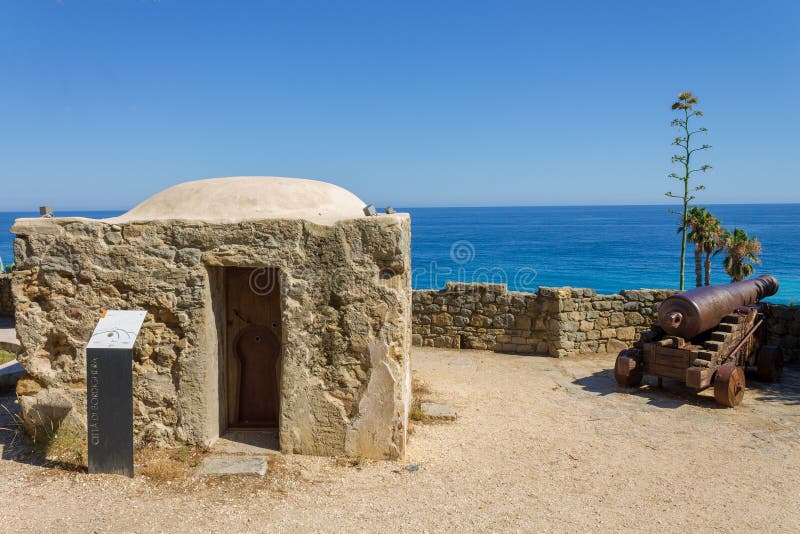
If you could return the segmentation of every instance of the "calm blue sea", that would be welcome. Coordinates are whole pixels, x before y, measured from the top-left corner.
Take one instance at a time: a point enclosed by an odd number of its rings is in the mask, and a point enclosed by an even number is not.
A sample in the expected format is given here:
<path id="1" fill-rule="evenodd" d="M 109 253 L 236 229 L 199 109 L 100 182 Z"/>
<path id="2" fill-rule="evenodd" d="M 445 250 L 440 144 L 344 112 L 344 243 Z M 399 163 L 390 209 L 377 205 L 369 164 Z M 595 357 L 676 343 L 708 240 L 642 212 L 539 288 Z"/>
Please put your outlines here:
<path id="1" fill-rule="evenodd" d="M 590 207 L 404 208 L 412 215 L 412 244 L 413 284 L 415 288 L 443 288 L 447 280 L 506 282 L 512 290 L 535 290 L 538 285 L 592 287 L 603 293 L 612 293 L 624 289 L 648 287 L 676 288 L 678 282 L 679 238 L 676 232 L 676 218 L 663 206 Z M 775 274 L 782 288 L 772 302 L 800 302 L 800 204 L 784 205 L 720 205 L 708 207 L 729 228 L 739 226 L 760 239 L 764 249 L 763 262 L 756 272 Z M 7 232 L 15 218 L 37 214 L 0 213 L 0 257 L 8 264 L 12 258 L 12 236 Z M 715 260 L 712 274 L 714 283 L 727 283 L 720 254 Z M 59 216 L 80 215 L 98 218 L 113 216 L 120 212 L 58 212 Z M 687 257 L 687 288 L 694 284 L 693 255 Z"/>

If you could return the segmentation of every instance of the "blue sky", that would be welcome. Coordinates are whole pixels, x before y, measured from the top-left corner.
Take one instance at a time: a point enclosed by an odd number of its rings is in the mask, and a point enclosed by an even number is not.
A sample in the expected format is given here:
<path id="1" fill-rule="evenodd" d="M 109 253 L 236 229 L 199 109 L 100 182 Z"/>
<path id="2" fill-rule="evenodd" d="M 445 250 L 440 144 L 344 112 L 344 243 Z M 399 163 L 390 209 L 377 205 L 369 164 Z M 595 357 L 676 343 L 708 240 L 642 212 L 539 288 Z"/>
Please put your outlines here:
<path id="1" fill-rule="evenodd" d="M 377 1 L 208 2 L 192 1 L 5 1 L 0 4 L 0 210 L 32 209 L 46 202 L 60 209 L 126 209 L 169 185 L 188 180 L 229 175 L 278 175 L 330 180 L 381 206 L 584 204 L 651 204 L 668 202 L 662 194 L 670 188 L 671 103 L 681 90 L 698 94 L 713 148 L 705 158 L 715 168 L 702 179 L 708 188 L 699 199 L 707 203 L 800 202 L 798 159 L 800 135 L 800 2 L 689 2 Z"/>

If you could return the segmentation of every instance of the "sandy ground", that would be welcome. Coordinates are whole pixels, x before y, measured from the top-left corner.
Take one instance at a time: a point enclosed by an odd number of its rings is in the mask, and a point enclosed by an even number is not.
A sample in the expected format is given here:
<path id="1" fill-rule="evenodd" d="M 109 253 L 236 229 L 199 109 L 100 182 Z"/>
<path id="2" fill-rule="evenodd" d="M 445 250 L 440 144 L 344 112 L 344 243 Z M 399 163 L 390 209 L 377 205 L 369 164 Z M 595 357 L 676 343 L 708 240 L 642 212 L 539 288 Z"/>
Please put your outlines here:
<path id="1" fill-rule="evenodd" d="M 159 484 L 139 475 L 134 479 L 71 473 L 10 460 L 0 460 L 0 531 L 20 531 L 421 531 L 574 530 L 715 531 L 749 530 L 796 531 L 800 528 L 800 369 L 789 369 L 782 385 L 761 389 L 751 382 L 743 405 L 734 410 L 717 408 L 708 393 L 697 396 L 671 381 L 662 390 L 646 386 L 632 394 L 616 390 L 610 371 L 613 354 L 560 360 L 469 351 L 415 350 L 414 375 L 430 387 L 429 399 L 453 403 L 460 411 L 457 422 L 414 424 L 405 462 L 370 461 L 355 467 L 334 459 L 275 455 L 266 478 L 185 479 Z M 405 469 L 408 464 L 419 465 L 417 472 Z"/>

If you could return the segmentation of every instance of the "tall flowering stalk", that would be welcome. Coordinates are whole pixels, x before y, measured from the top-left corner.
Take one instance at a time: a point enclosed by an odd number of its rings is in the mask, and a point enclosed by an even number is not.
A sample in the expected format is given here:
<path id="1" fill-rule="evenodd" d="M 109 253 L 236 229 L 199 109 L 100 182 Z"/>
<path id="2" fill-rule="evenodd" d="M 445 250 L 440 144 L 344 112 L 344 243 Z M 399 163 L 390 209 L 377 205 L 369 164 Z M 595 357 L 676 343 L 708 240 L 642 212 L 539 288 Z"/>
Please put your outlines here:
<path id="1" fill-rule="evenodd" d="M 706 164 L 692 169 L 691 160 L 694 153 L 709 149 L 710 145 L 704 144 L 693 147 L 691 141 L 693 136 L 697 134 L 707 132 L 707 128 L 701 127 L 694 130 L 690 130 L 690 119 L 703 116 L 703 111 L 693 109 L 699 100 L 690 92 L 683 92 L 679 96 L 677 101 L 672 104 L 672 110 L 677 111 L 680 116 L 671 122 L 671 126 L 679 128 L 681 133 L 671 144 L 682 149 L 679 153 L 672 156 L 672 163 L 679 165 L 681 169 L 679 173 L 673 172 L 668 176 L 677 180 L 683 184 L 682 194 L 666 193 L 666 197 L 681 199 L 683 208 L 681 212 L 675 212 L 682 216 L 680 227 L 682 236 L 681 241 L 680 276 L 679 287 L 681 291 L 685 289 L 685 268 L 687 241 L 687 233 L 689 229 L 689 210 L 690 202 L 696 198 L 693 194 L 706 188 L 701 184 L 690 188 L 690 181 L 693 173 L 708 171 L 712 167 Z"/>

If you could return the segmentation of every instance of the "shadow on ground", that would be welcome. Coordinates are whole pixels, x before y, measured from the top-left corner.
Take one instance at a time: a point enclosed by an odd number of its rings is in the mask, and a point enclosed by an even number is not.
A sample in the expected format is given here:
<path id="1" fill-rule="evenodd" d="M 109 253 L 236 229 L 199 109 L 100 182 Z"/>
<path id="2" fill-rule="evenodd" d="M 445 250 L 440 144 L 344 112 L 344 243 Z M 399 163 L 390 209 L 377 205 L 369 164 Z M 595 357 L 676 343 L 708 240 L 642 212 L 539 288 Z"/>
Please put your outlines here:
<path id="1" fill-rule="evenodd" d="M 686 404 L 705 408 L 726 409 L 715 402 L 713 396 L 699 395 L 680 381 L 663 379 L 663 387 L 659 387 L 655 377 L 646 376 L 639 388 L 622 388 L 617 385 L 612 368 L 596 372 L 585 377 L 575 379 L 573 383 L 587 391 L 602 396 L 617 393 L 625 393 L 648 399 L 648 404 L 661 408 L 677 408 Z M 794 365 L 785 368 L 781 382 L 777 383 L 769 383 L 757 382 L 752 374 L 747 374 L 747 393 L 750 397 L 763 402 L 775 402 L 792 405 L 800 405 L 800 366 Z"/>
<path id="2" fill-rule="evenodd" d="M 58 461 L 48 461 L 32 442 L 22 427 L 19 418 L 19 407 L 16 402 L 16 396 L 14 392 L 5 391 L 0 393 L 0 459 L 24 464 L 48 467 L 59 467 L 66 470 L 75 471 L 85 470 L 84 467 L 70 462 Z"/>
<path id="3" fill-rule="evenodd" d="M 0 395 L 0 456 L 3 460 L 22 461 L 27 464 L 32 462 L 24 462 L 25 452 L 30 450 L 29 442 L 22 429 L 19 423 L 19 407 L 16 403 L 16 395 L 12 392 L 2 392 Z"/>
<path id="4" fill-rule="evenodd" d="M 748 382 L 748 388 L 757 400 L 765 402 L 777 402 L 792 405 L 800 405 L 800 364 L 795 362 L 791 365 L 784 368 L 783 375 L 781 381 L 777 383 L 769 383 L 757 382 L 754 380 Z"/>
<path id="5" fill-rule="evenodd" d="M 621 388 L 616 384 L 613 369 L 596 372 L 588 376 L 576 379 L 573 383 L 592 393 L 604 396 L 617 393 L 629 394 L 647 399 L 649 405 L 667 409 L 674 409 L 687 404 L 707 408 L 718 408 L 712 397 L 700 396 L 680 382 L 674 380 L 664 379 L 662 387 L 658 387 L 656 377 L 647 377 L 643 378 L 642 385 L 638 388 Z"/>
<path id="6" fill-rule="evenodd" d="M 279 453 L 280 449 L 279 438 L 277 429 L 264 430 L 260 429 L 228 429 L 216 442 L 212 448 L 212 452 L 227 454 L 258 454 Z"/>

